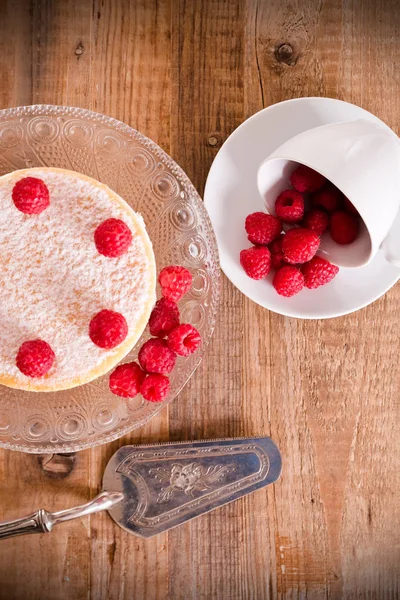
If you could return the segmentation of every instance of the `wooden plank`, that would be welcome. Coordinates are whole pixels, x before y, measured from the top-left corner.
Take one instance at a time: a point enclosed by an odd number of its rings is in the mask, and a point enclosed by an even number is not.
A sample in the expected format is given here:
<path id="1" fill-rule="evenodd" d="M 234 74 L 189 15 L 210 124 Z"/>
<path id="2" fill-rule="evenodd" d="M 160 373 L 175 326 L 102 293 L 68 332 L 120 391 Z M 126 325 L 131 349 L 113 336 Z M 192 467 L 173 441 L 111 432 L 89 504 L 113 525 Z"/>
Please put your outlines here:
<path id="1" fill-rule="evenodd" d="M 2 24 L 7 35 L 1 36 L 1 74 L 9 75 L 13 84 L 2 85 L 0 91 L 0 107 L 37 103 L 82 104 L 88 93 L 87 60 L 75 54 L 76 45 L 87 35 L 89 41 L 91 11 L 89 6 L 78 2 L 65 3 L 39 2 L 10 2 L 2 3 Z M 31 600 L 51 598 L 79 598 L 90 586 L 90 535 L 85 521 L 73 521 L 60 530 L 60 535 L 31 536 L 6 540 L 0 546 L 0 597 L 11 600 L 25 598 Z M 87 481 L 89 453 L 82 453 L 76 459 L 74 468 L 67 479 L 51 478 L 40 466 L 39 457 L 13 452 L 1 451 L 0 456 L 0 468 L 2 485 L 1 520 L 21 516 L 41 507 L 57 510 L 88 501 L 90 494 Z"/>
<path id="2" fill-rule="evenodd" d="M 91 33 L 93 44 L 91 52 L 91 87 L 92 109 L 117 118 L 136 128 L 159 144 L 168 152 L 169 148 L 170 122 L 170 84 L 171 10 L 169 1 L 123 0 L 112 2 L 94 0 Z"/>
<path id="3" fill-rule="evenodd" d="M 29 9 L 28 4 L 23 0 L 18 0 L 14 2 L 10 1 L 0 2 L 0 19 L 5 33 L 0 38 L 0 65 L 1 81 L 0 96 L 1 108 L 7 108 L 12 106 L 23 105 L 32 103 L 32 63 L 30 57 L 30 51 L 32 44 L 32 34 Z M 29 53 L 29 59 L 25 60 L 27 48 Z"/>
<path id="4" fill-rule="evenodd" d="M 173 78 L 171 124 L 171 155 L 182 166 L 201 194 L 209 167 L 218 149 L 229 134 L 243 119 L 243 32 L 244 12 L 242 2 L 231 0 L 206 0 L 195 2 L 181 0 L 173 3 Z M 173 439 L 200 439 L 243 435 L 241 416 L 243 377 L 241 359 L 242 337 L 243 300 L 238 291 L 224 281 L 216 332 L 205 359 L 192 379 L 170 408 L 170 434 Z M 228 598 L 232 600 L 241 597 L 244 565 L 242 558 L 243 540 L 242 519 L 242 504 L 237 502 L 169 532 L 169 599 L 202 598 Z"/>
<path id="5" fill-rule="evenodd" d="M 9 43 L 2 54 L 2 73 L 14 62 L 19 69 L 12 76 L 19 84 L 15 90 L 6 86 L 2 89 L 1 104 L 6 106 L 37 102 L 81 106 L 114 116 L 136 127 L 169 150 L 169 102 L 170 20 L 169 3 L 153 3 L 121 1 L 108 4 L 72 2 L 65 3 L 35 2 L 31 14 L 28 6 L 9 3 L 4 10 L 17 41 L 15 45 Z M 99 515 L 95 518 L 70 522 L 49 536 L 18 538 L 2 542 L 0 554 L 0 597 L 9 599 L 56 599 L 105 598 L 157 597 L 159 590 L 165 587 L 167 565 L 165 535 L 146 543 L 128 535 L 114 525 L 107 515 Z M 168 410 L 146 427 L 113 445 L 77 454 L 74 470 L 64 482 L 50 480 L 39 467 L 36 457 L 6 452 L 0 454 L 1 481 L 8 480 L 3 496 L 1 519 L 25 514 L 40 506 L 59 509 L 86 501 L 100 489 L 103 467 L 119 444 L 166 439 Z M 32 43 L 28 45 L 32 58 L 24 61 L 26 37 L 32 33 Z M 107 47 L 113 52 L 103 52 Z M 15 473 L 23 475 L 15 479 Z M 19 29 L 27 33 L 18 34 Z"/>
<path id="6" fill-rule="evenodd" d="M 357 337 L 357 345 L 352 363 L 354 378 L 359 379 L 355 391 L 359 399 L 356 426 L 353 431 L 346 481 L 340 540 L 343 580 L 343 595 L 348 598 L 355 594 L 380 598 L 395 598 L 399 595 L 400 573 L 400 533 L 392 524 L 399 522 L 400 512 L 396 494 L 400 464 L 399 453 L 395 451 L 399 437 L 398 414 L 400 390 L 400 376 L 397 364 L 399 341 L 395 333 L 399 320 L 400 296 L 398 285 L 378 302 L 360 313 L 362 319 Z M 341 86 L 346 86 L 351 100 L 378 115 L 399 134 L 400 99 L 397 92 L 400 80 L 395 64 L 398 52 L 394 41 L 400 36 L 400 14 L 398 2 L 382 0 L 375 2 L 371 0 L 358 9 L 349 4 L 343 18 L 344 36 L 349 42 L 343 46 L 343 56 L 340 64 Z"/>
<path id="7" fill-rule="evenodd" d="M 26 513 L 37 507 L 60 508 L 87 500 L 99 490 L 102 471 L 111 454 L 124 443 L 270 434 L 279 445 L 284 457 L 284 474 L 278 484 L 147 542 L 125 534 L 105 514 L 67 524 L 50 535 L 2 541 L 0 551 L 0 598 L 44 600 L 190 598 L 194 599 L 333 598 L 397 598 L 399 591 L 398 475 L 400 463 L 396 447 L 400 383 L 398 367 L 400 296 L 397 287 L 373 305 L 353 315 L 330 321 L 304 322 L 272 315 L 247 300 L 223 277 L 221 308 L 215 334 L 205 360 L 178 399 L 143 429 L 107 446 L 78 454 L 70 474 L 64 480 L 49 478 L 34 456 L 0 451 L 1 519 Z M 37 102 L 84 106 L 120 119 L 154 139 L 178 161 L 202 194 L 208 169 L 220 145 L 242 120 L 268 104 L 296 96 L 326 95 L 352 101 L 376 113 L 399 133 L 400 100 L 396 42 L 400 34 L 400 13 L 396 0 L 332 1 L 191 0 L 31 2 L 0 2 L 2 30 L 0 41 L 0 107 Z"/>
<path id="8" fill-rule="evenodd" d="M 91 87 L 92 108 L 97 111 L 118 118 L 150 137 L 169 152 L 170 122 L 171 11 L 169 1 L 119 0 L 115 2 L 94 2 L 92 26 Z M 90 597 L 94 600 L 126 600 L 145 598 L 151 600 L 164 597 L 168 578 L 168 558 L 167 533 L 150 540 L 143 540 L 127 534 L 113 523 L 107 515 L 91 520 L 91 576 Z M 114 452 L 123 444 L 168 441 L 168 409 L 164 411 L 146 426 L 114 443 L 90 451 L 90 486 L 93 495 L 99 490 L 105 465 Z"/>
<path id="9" fill-rule="evenodd" d="M 246 302 L 246 327 L 249 332 L 248 343 L 244 345 L 245 367 L 249 382 L 266 380 L 253 368 L 260 354 L 268 363 L 266 400 L 269 408 L 271 436 L 278 441 L 286 461 L 282 480 L 275 488 L 275 507 L 267 513 L 272 517 L 276 541 L 272 561 L 255 543 L 257 560 L 263 571 L 270 560 L 275 563 L 270 595 L 292 598 L 355 597 L 395 597 L 398 580 L 392 549 L 399 545 L 398 532 L 389 530 L 398 512 L 390 488 L 376 495 L 378 464 L 392 481 L 400 460 L 388 449 L 395 444 L 396 423 L 391 421 L 400 383 L 393 361 L 393 348 L 398 342 L 383 341 L 398 319 L 400 296 L 396 288 L 382 300 L 354 315 L 324 322 L 303 322 L 263 313 L 265 323 L 265 346 L 252 337 L 254 317 L 260 310 Z M 385 120 L 396 130 L 399 110 L 393 66 L 396 50 L 389 42 L 399 34 L 400 19 L 394 4 L 369 2 L 347 4 L 310 2 L 304 3 L 252 2 L 246 37 L 246 84 L 245 113 L 251 114 L 264 105 L 296 96 L 333 96 L 360 104 Z M 373 499 L 385 534 L 384 555 L 379 533 L 368 521 L 368 503 Z M 254 394 L 250 390 L 246 410 L 255 423 L 260 422 L 260 405 L 253 402 Z M 367 438 L 374 450 L 378 444 L 381 451 L 366 452 Z M 375 511 L 370 507 L 370 520 Z M 258 330 L 264 332 L 257 319 Z"/>

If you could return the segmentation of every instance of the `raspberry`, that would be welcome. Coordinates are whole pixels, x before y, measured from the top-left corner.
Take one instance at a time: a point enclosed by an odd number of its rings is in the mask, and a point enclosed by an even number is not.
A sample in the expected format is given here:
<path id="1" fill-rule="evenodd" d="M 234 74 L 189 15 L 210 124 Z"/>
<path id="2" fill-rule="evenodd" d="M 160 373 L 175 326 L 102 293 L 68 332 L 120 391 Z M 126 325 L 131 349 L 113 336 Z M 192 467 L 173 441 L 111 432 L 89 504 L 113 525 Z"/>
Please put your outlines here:
<path id="1" fill-rule="evenodd" d="M 300 292 L 304 286 L 304 278 L 302 272 L 297 268 L 293 266 L 284 266 L 276 271 L 273 281 L 273 285 L 279 295 L 290 297 Z"/>
<path id="2" fill-rule="evenodd" d="M 142 395 L 145 400 L 152 402 L 159 402 L 165 399 L 169 392 L 170 386 L 169 378 L 164 375 L 160 374 L 151 374 L 147 375 L 141 386 L 140 390 Z"/>
<path id="3" fill-rule="evenodd" d="M 173 301 L 166 298 L 162 298 L 157 301 L 155 306 L 150 316 L 149 323 L 150 332 L 152 336 L 160 337 L 164 337 L 169 334 L 172 330 L 179 325 L 180 314 L 177 304 Z"/>
<path id="4" fill-rule="evenodd" d="M 40 179 L 32 177 L 27 177 L 18 181 L 14 186 L 12 193 L 12 199 L 17 209 L 26 214 L 39 214 L 50 205 L 49 191 L 45 183 Z"/>
<path id="5" fill-rule="evenodd" d="M 145 377 L 145 374 L 136 362 L 127 363 L 117 366 L 117 367 L 110 376 L 109 381 L 109 386 L 112 393 L 125 398 L 130 398 L 135 396 L 139 393 L 141 385 Z"/>
<path id="6" fill-rule="evenodd" d="M 279 236 L 282 229 L 281 221 L 275 216 L 261 212 L 257 212 L 247 216 L 245 223 L 245 228 L 250 242 L 254 244 L 266 245 Z"/>
<path id="7" fill-rule="evenodd" d="M 303 228 L 293 228 L 287 232 L 282 241 L 282 247 L 285 260 L 289 263 L 293 264 L 300 263 L 304 263 L 310 260 L 316 253 L 320 244 L 319 236 L 313 231 Z"/>
<path id="8" fill-rule="evenodd" d="M 328 227 L 329 223 L 329 217 L 325 211 L 318 209 L 313 209 L 306 213 L 304 220 L 304 226 L 308 229 L 312 230 L 320 236 L 325 232 Z"/>
<path id="9" fill-rule="evenodd" d="M 345 211 L 354 215 L 359 216 L 359 214 L 357 210 L 347 197 L 344 197 L 344 207 Z"/>
<path id="10" fill-rule="evenodd" d="M 304 212 L 304 199 L 302 194 L 295 190 L 288 189 L 282 192 L 281 193 L 276 200 L 275 205 L 275 209 L 276 215 L 286 222 L 291 223 L 298 222 L 303 218 Z"/>
<path id="11" fill-rule="evenodd" d="M 144 343 L 139 352 L 138 359 L 139 357 L 139 362 L 144 371 L 148 373 L 167 374 L 171 372 L 175 365 L 176 357 L 175 352 L 168 348 L 166 340 L 156 339 L 151 339 Z"/>
<path id="12" fill-rule="evenodd" d="M 19 348 L 16 359 L 16 364 L 19 370 L 25 375 L 29 377 L 41 377 L 48 373 L 53 364 L 55 357 L 55 355 L 50 345 L 46 342 L 37 338 L 36 340 L 28 341 L 24 342 Z"/>
<path id="13" fill-rule="evenodd" d="M 281 234 L 279 238 L 270 243 L 268 247 L 269 247 L 271 254 L 271 266 L 276 269 L 280 267 L 284 262 L 284 257 L 282 247 L 282 242 L 285 234 Z"/>
<path id="14" fill-rule="evenodd" d="M 158 278 L 162 291 L 163 297 L 176 302 L 180 300 L 189 290 L 192 284 L 192 275 L 187 269 L 181 266 L 166 266 L 160 273 Z"/>
<path id="15" fill-rule="evenodd" d="M 324 184 L 326 180 L 324 176 L 310 168 L 304 165 L 300 165 L 291 173 L 290 181 L 293 187 L 298 191 L 303 193 L 316 191 L 321 188 Z"/>
<path id="16" fill-rule="evenodd" d="M 181 324 L 169 333 L 167 342 L 170 349 L 180 356 L 187 356 L 195 352 L 201 343 L 201 338 L 200 334 L 196 328 L 189 324 Z"/>
<path id="17" fill-rule="evenodd" d="M 336 187 L 329 183 L 324 189 L 319 191 L 312 196 L 312 202 L 315 207 L 320 207 L 324 209 L 330 213 L 338 209 L 341 202 L 342 194 Z"/>
<path id="18" fill-rule="evenodd" d="M 310 289 L 315 289 L 330 282 L 335 277 L 339 270 L 339 268 L 321 257 L 315 256 L 311 261 L 302 266 L 302 271 L 304 278 L 304 286 Z"/>
<path id="19" fill-rule="evenodd" d="M 356 238 L 358 234 L 359 224 L 358 219 L 354 216 L 343 211 L 338 211 L 331 214 L 330 227 L 331 237 L 338 244 L 344 245 L 352 243 Z"/>
<path id="20" fill-rule="evenodd" d="M 95 315 L 90 322 L 89 329 L 89 335 L 93 343 L 102 348 L 107 349 L 112 349 L 119 345 L 126 337 L 128 333 L 128 326 L 125 318 L 122 314 L 110 310 L 104 309 Z"/>
<path id="21" fill-rule="evenodd" d="M 254 246 L 254 247 L 242 250 L 240 253 L 240 263 L 248 276 L 257 280 L 261 279 L 269 273 L 271 266 L 271 255 L 269 249 L 264 246 Z"/>
<path id="22" fill-rule="evenodd" d="M 101 223 L 96 229 L 94 233 L 94 239 L 96 247 L 99 253 L 107 257 L 118 257 L 126 253 L 132 241 L 132 232 L 122 219 L 110 218 Z"/>

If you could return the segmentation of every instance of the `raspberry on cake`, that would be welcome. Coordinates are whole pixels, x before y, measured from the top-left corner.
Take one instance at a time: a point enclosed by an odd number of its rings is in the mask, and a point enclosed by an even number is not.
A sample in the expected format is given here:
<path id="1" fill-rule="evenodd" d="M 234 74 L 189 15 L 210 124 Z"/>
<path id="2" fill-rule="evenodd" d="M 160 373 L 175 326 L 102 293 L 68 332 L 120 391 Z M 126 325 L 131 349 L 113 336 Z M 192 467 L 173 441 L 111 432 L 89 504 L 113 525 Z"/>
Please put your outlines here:
<path id="1" fill-rule="evenodd" d="M 128 226 L 120 219 L 111 218 L 106 220 L 97 227 L 94 234 L 95 245 L 100 254 L 109 257 L 119 257 L 126 253 L 132 242 L 132 233 Z"/>
<path id="2" fill-rule="evenodd" d="M 123 342 L 128 334 L 128 326 L 125 318 L 122 314 L 109 310 L 104 309 L 95 315 L 90 322 L 89 329 L 89 335 L 94 344 L 95 344 L 101 348 L 110 349 L 114 348 Z"/>
<path id="3" fill-rule="evenodd" d="M 45 183 L 40 179 L 33 177 L 24 177 L 16 182 L 12 190 L 12 199 L 16 208 L 20 211 L 26 214 L 37 215 L 44 211 L 50 205 L 49 191 Z"/>
<path id="4" fill-rule="evenodd" d="M 21 373 L 29 377 L 36 378 L 42 377 L 48 373 L 54 363 L 55 355 L 50 345 L 42 340 L 39 339 L 25 342 L 19 348 L 16 359 L 16 364 Z"/>
<path id="5" fill-rule="evenodd" d="M 156 275 L 154 253 L 142 219 L 124 200 L 106 186 L 79 173 L 53 168 L 34 168 L 14 172 L 0 177 L 0 301 L 2 316 L 0 332 L 0 384 L 30 391 L 55 391 L 71 388 L 93 380 L 114 368 L 134 346 L 147 324 L 155 298 Z M 116 260 L 105 258 L 96 247 L 93 236 L 97 226 L 111 219 L 124 223 L 130 232 L 131 242 L 123 254 Z M 119 316 L 117 327 L 109 323 L 91 332 L 96 344 L 91 340 L 89 325 L 94 316 L 106 309 Z M 40 355 L 37 340 L 49 345 L 50 351 Z M 36 343 L 32 357 L 26 354 L 25 342 Z M 34 369 L 27 368 L 28 358 Z"/>

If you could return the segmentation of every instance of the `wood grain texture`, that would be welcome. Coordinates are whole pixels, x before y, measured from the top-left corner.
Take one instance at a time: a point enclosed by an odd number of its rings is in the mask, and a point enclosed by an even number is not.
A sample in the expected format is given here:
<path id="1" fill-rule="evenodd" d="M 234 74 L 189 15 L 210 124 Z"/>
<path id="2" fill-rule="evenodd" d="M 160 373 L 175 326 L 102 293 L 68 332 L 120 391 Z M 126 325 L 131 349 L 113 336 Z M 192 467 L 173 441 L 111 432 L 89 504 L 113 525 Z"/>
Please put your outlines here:
<path id="1" fill-rule="evenodd" d="M 3 541 L 0 546 L 0 597 L 9 600 L 148 600 L 165 598 L 202 600 L 359 598 L 396 599 L 400 595 L 399 472 L 399 366 L 400 295 L 398 286 L 368 308 L 337 320 L 306 322 L 271 314 L 247 300 L 224 278 L 220 312 L 215 334 L 205 360 L 178 399 L 144 428 L 110 445 L 77 454 L 71 473 L 64 478 L 50 477 L 35 456 L 0 451 L 0 519 L 26 514 L 41 506 L 57 510 L 86 500 L 99 490 L 103 466 L 119 446 L 127 443 L 268 434 L 278 443 L 284 457 L 284 471 L 279 483 L 151 540 L 140 540 L 121 531 L 105 514 L 67 523 L 48 536 L 35 536 Z M 160 0 L 0 1 L 2 32 L 0 39 L 0 108 L 30 103 L 49 103 L 82 106 L 119 118 L 155 140 L 180 163 L 201 193 L 213 158 L 226 137 L 246 118 L 263 107 L 285 99 L 309 95 L 334 97 L 354 102 L 378 115 L 399 133 L 400 104 L 398 63 L 400 31 L 400 9 L 397 0 Z"/>

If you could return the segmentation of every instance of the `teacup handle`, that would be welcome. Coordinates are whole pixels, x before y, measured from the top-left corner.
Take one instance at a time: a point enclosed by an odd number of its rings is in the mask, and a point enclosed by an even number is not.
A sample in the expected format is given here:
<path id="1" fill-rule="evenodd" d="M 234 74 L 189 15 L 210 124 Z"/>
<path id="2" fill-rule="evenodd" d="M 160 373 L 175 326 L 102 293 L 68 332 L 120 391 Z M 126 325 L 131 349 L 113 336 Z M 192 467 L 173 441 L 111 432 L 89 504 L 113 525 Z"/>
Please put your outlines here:
<path id="1" fill-rule="evenodd" d="M 395 267 L 400 268 L 400 209 L 395 220 L 388 234 L 381 244 L 381 248 L 387 261 Z"/>

